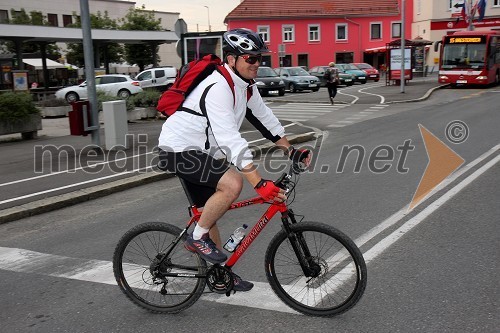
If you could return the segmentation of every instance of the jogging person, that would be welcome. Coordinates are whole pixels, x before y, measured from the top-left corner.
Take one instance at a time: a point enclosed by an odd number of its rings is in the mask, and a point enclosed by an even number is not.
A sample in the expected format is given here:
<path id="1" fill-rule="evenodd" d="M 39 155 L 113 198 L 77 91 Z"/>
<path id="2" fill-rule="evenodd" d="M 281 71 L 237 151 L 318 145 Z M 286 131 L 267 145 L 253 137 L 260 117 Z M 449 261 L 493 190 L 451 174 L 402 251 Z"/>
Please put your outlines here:
<path id="1" fill-rule="evenodd" d="M 262 178 L 254 164 L 252 155 L 247 142 L 238 132 L 245 117 L 261 132 L 263 136 L 273 142 L 280 148 L 295 162 L 299 161 L 309 165 L 312 154 L 307 150 L 298 150 L 291 146 L 285 135 L 285 130 L 273 113 L 265 104 L 252 80 L 256 77 L 262 58 L 262 53 L 270 52 L 262 39 L 257 33 L 247 29 L 233 29 L 223 34 L 224 66 L 229 72 L 234 83 L 234 94 L 226 79 L 216 70 L 204 80 L 188 95 L 181 108 L 165 121 L 159 138 L 160 164 L 165 169 L 184 179 L 188 185 L 188 192 L 199 199 L 198 205 L 203 207 L 202 213 L 192 235 L 188 235 L 185 245 L 188 250 L 198 253 L 204 259 L 212 263 L 222 263 L 228 259 L 221 249 L 221 240 L 216 223 L 239 196 L 243 186 L 243 176 L 264 200 L 281 202 L 287 198 L 281 189 L 275 186 L 273 182 Z M 250 291 L 254 285 L 250 282 L 242 280 L 239 276 L 233 273 L 234 291 Z M 191 112 L 181 112 L 187 108 Z"/>
<path id="2" fill-rule="evenodd" d="M 325 78 L 327 83 L 327 87 L 330 101 L 333 106 L 334 103 L 334 99 L 337 93 L 337 87 L 339 80 L 338 74 L 338 70 L 335 66 L 335 62 L 331 62 L 329 63 L 329 67 L 325 72 L 324 76 Z"/>

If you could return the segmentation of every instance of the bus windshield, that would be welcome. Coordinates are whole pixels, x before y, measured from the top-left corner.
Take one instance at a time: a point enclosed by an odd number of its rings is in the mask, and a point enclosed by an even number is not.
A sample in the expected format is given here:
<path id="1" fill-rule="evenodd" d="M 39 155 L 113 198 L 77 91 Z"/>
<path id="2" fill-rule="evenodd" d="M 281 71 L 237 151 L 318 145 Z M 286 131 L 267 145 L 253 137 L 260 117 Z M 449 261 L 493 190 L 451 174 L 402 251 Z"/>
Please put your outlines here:
<path id="1" fill-rule="evenodd" d="M 482 43 L 476 43 L 472 44 L 466 43 L 461 44 L 445 44 L 444 46 L 442 60 L 442 69 L 462 68 L 471 69 L 483 69 L 485 64 L 486 44 Z"/>

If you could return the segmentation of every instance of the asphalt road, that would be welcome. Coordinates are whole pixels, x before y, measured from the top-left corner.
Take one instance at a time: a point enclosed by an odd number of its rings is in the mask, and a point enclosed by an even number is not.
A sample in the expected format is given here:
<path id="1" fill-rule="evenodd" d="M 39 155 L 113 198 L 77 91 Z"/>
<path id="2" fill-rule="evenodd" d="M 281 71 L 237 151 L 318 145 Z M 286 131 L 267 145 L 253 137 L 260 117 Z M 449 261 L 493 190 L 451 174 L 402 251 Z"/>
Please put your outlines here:
<path id="1" fill-rule="evenodd" d="M 184 224 L 187 202 L 176 179 L 167 179 L 52 212 L 0 225 L 0 321 L 5 332 L 184 332 L 201 330 L 212 332 L 425 332 L 495 332 L 500 325 L 498 270 L 499 201 L 500 197 L 498 152 L 500 141 L 498 105 L 500 101 L 499 88 L 484 91 L 468 90 L 445 91 L 425 102 L 398 106 L 397 112 L 382 110 L 380 115 L 334 127 L 328 127 L 339 122 L 332 113 L 316 116 L 305 123 L 325 131 L 321 141 L 306 143 L 317 148 L 314 171 L 302 175 L 293 207 L 296 213 L 306 215 L 306 220 L 321 221 L 339 228 L 358 243 L 368 263 L 368 286 L 360 303 L 348 312 L 336 318 L 313 318 L 293 313 L 283 304 L 267 295 L 263 259 L 268 242 L 280 228 L 278 219 L 271 221 L 234 269 L 238 274 L 256 283 L 256 290 L 231 296 L 206 297 L 179 315 L 154 315 L 141 310 L 124 297 L 106 273 L 88 276 L 97 262 L 109 262 L 118 239 L 129 228 L 146 221 L 165 221 L 180 226 Z M 428 163 L 427 154 L 419 130 L 420 123 L 465 160 L 453 179 L 409 214 L 406 209 L 414 194 Z M 262 207 L 248 207 L 227 214 L 219 223 L 224 238 L 239 224 L 255 224 Z M 460 144 L 450 144 L 445 133 L 446 125 L 455 120 L 462 120 L 468 127 L 468 139 Z M 355 155 L 340 163 L 343 146 L 362 146 L 365 152 L 359 172 L 355 172 Z M 395 153 L 392 159 L 370 165 L 369 155 L 380 146 Z M 396 148 L 409 140 L 414 147 L 400 164 L 401 151 Z M 261 169 L 268 178 L 276 178 L 279 173 L 269 171 L 271 164 L 262 162 Z M 373 171 L 383 164 L 390 167 L 384 173 Z M 246 186 L 242 197 L 249 197 L 254 191 Z"/>

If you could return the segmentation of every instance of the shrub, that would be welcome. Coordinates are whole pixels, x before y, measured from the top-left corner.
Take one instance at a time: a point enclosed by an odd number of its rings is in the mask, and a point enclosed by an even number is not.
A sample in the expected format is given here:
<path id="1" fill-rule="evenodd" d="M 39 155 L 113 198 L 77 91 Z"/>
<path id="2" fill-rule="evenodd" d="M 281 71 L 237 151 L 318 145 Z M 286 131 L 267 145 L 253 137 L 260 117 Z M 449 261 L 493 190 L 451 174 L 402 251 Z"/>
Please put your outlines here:
<path id="1" fill-rule="evenodd" d="M 141 92 L 130 97 L 130 99 L 134 106 L 139 107 L 156 107 L 158 103 L 158 101 L 161 96 L 161 92 L 156 89 L 146 89 Z"/>
<path id="2" fill-rule="evenodd" d="M 30 115 L 40 114 L 40 110 L 36 107 L 32 99 L 31 94 L 27 93 L 22 93 L 7 92 L 0 94 L 0 121 L 7 121 L 24 120 L 28 119 Z"/>
<path id="3" fill-rule="evenodd" d="M 47 99 L 37 103 L 38 106 L 41 107 L 51 107 L 66 106 L 71 105 L 64 99 Z"/>
<path id="4" fill-rule="evenodd" d="M 98 90 L 97 93 L 98 111 L 102 111 L 103 107 L 102 103 L 104 102 L 120 100 L 122 99 L 117 96 L 112 96 L 108 95 L 104 92 Z M 132 96 L 126 100 L 126 107 L 127 111 L 132 111 L 135 107 L 132 101 Z"/>

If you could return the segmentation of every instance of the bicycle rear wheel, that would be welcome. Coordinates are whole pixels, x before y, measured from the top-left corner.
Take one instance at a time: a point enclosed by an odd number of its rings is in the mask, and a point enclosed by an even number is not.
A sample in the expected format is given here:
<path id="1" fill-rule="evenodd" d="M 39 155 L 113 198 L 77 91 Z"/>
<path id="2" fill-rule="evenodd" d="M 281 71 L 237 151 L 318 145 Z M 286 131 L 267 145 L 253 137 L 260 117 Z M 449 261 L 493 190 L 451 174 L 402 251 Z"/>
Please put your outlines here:
<path id="1" fill-rule="evenodd" d="M 206 273 L 206 262 L 197 255 L 185 249 L 183 245 L 184 238 L 177 243 L 173 241 L 182 233 L 181 229 L 169 224 L 156 222 L 151 222 L 138 225 L 130 230 L 121 238 L 116 247 L 113 258 L 113 267 L 115 278 L 120 288 L 132 302 L 150 311 L 161 313 L 177 313 L 193 305 L 202 295 L 206 282 L 204 277 L 197 278 L 191 277 L 189 275 Z M 159 266 L 157 256 L 164 253 L 172 247 L 174 247 L 168 257 Z M 169 273 L 182 273 L 187 276 L 165 276 Z"/>
<path id="2" fill-rule="evenodd" d="M 315 222 L 302 222 L 291 225 L 292 234 L 289 236 L 283 229 L 271 240 L 265 258 L 265 268 L 268 281 L 276 294 L 283 302 L 295 310 L 308 315 L 319 316 L 332 316 L 340 314 L 348 310 L 358 302 L 366 288 L 367 278 L 367 271 L 364 259 L 359 249 L 345 234 L 330 226 Z M 298 249 L 299 255 L 308 262 L 308 266 L 314 273 L 307 278 L 299 262 L 294 246 Z"/>

